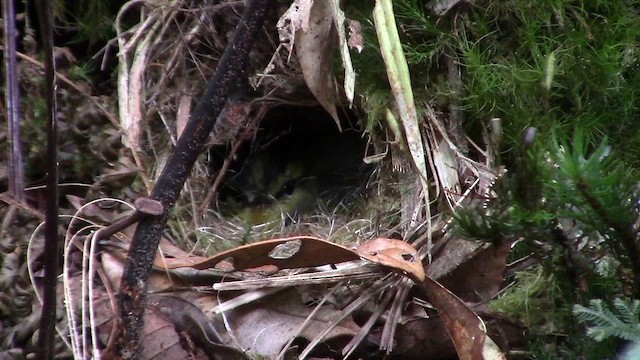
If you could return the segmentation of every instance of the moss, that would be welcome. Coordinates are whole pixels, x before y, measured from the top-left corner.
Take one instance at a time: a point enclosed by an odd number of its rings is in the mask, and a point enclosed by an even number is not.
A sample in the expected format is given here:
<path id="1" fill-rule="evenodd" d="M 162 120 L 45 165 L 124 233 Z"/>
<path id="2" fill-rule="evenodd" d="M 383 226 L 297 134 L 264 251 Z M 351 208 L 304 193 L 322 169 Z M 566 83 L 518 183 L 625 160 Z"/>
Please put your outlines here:
<path id="1" fill-rule="evenodd" d="M 640 30 L 636 25 L 639 19 L 637 1 L 573 1 L 557 0 L 535 1 L 477 1 L 472 5 L 460 5 L 443 18 L 432 16 L 421 1 L 401 0 L 394 2 L 394 9 L 411 74 L 415 97 L 424 101 L 436 100 L 446 115 L 446 106 L 455 100 L 464 111 L 469 129 L 494 117 L 503 119 L 506 150 L 514 145 L 525 127 L 534 126 L 543 130 L 572 129 L 577 125 L 590 129 L 594 138 L 608 135 L 615 146 L 628 152 L 629 162 L 637 163 L 640 152 L 638 141 L 640 125 L 635 119 L 638 113 L 640 77 L 638 59 Z M 380 93 L 389 91 L 376 40 L 369 8 L 348 9 L 347 14 L 363 23 L 366 47 L 361 55 L 354 55 L 354 65 L 358 75 L 359 88 L 363 89 L 365 108 L 372 110 L 372 118 L 380 114 L 379 108 L 390 104 L 380 102 Z M 452 89 L 443 66 L 444 56 L 452 56 L 462 67 L 463 95 Z"/>
<path id="2" fill-rule="evenodd" d="M 117 13 L 124 1 L 85 0 L 75 1 L 63 1 L 59 0 L 54 2 L 54 15 L 58 23 L 58 31 L 75 33 L 69 41 L 71 43 L 87 42 L 91 45 L 106 42 L 115 36 L 114 21 Z"/>
<path id="3" fill-rule="evenodd" d="M 564 280 L 541 266 L 536 268 L 517 273 L 511 287 L 500 297 L 490 302 L 490 309 L 507 314 L 521 321 L 530 331 L 528 351 L 530 359 L 599 359 L 610 358 L 616 351 L 619 341 L 613 338 L 602 342 L 596 342 L 584 336 L 582 327 L 576 325 L 570 309 L 570 299 L 566 295 Z"/>

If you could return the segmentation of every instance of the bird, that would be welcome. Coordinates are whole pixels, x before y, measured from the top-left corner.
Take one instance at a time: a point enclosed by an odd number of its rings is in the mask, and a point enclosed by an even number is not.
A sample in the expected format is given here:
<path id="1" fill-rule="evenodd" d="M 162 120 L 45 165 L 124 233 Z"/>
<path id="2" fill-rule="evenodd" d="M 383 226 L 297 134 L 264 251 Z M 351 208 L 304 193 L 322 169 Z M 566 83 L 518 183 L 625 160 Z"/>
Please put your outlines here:
<path id="1" fill-rule="evenodd" d="M 363 149 L 359 147 L 360 137 L 355 134 L 343 133 L 338 136 L 317 137 L 312 140 L 301 137 L 279 138 L 274 141 L 264 141 L 264 145 L 254 144 L 248 155 L 242 157 L 226 185 L 227 196 L 224 205 L 227 214 L 240 219 L 250 226 L 278 220 L 294 221 L 319 209 L 321 203 L 328 209 L 342 204 L 343 199 L 357 192 L 372 169 L 362 162 Z"/>
<path id="2" fill-rule="evenodd" d="M 257 205 L 271 202 L 285 192 L 294 185 L 295 180 L 303 177 L 304 171 L 304 164 L 291 157 L 269 148 L 259 149 L 252 154 L 243 162 L 242 166 L 227 184 L 236 194 L 235 199 L 240 202 L 249 205 Z"/>
<path id="3" fill-rule="evenodd" d="M 278 197 L 274 197 L 271 202 L 263 202 L 251 205 L 246 205 L 233 215 L 242 221 L 246 224 L 252 226 L 283 220 L 286 224 L 296 220 L 303 215 L 311 212 L 315 208 L 317 199 L 317 179 L 313 177 L 306 177 L 286 183 Z"/>

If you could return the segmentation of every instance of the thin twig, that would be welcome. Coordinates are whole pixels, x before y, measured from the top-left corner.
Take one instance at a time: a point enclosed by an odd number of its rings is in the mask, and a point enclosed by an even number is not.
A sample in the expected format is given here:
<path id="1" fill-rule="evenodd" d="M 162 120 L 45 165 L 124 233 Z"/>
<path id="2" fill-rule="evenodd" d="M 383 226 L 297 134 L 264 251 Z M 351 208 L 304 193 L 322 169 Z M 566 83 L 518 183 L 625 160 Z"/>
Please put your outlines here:
<path id="1" fill-rule="evenodd" d="M 18 72 L 16 57 L 16 32 L 14 0 L 7 0 L 3 2 L 4 6 L 4 42 L 6 45 L 6 51 L 4 51 L 6 88 L 5 93 L 6 115 L 7 121 L 9 125 L 9 175 L 8 179 L 9 183 L 9 190 L 13 197 L 21 202 L 25 201 L 24 186 L 24 166 L 20 143 L 20 117 L 19 110 L 20 106 L 19 97 Z"/>
<path id="2" fill-rule="evenodd" d="M 56 78 L 62 82 L 68 85 L 73 89 L 79 94 L 84 96 L 96 106 L 109 120 L 117 129 L 120 129 L 120 125 L 118 120 L 101 104 L 92 96 L 87 93 L 86 89 L 81 88 L 78 84 L 64 75 L 56 71 Z M 27 55 L 20 52 L 16 52 L 17 57 L 37 67 L 42 69 L 44 68 L 44 64 L 33 58 Z M 4 51 L 4 48 L 0 46 L 0 51 Z"/>

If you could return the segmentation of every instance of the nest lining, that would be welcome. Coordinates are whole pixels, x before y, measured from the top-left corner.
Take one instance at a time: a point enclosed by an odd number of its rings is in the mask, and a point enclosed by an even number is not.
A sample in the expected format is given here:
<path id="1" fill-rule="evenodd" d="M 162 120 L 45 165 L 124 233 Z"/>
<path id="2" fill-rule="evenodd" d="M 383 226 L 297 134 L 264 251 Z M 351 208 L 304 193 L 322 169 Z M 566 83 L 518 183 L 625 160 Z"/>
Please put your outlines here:
<path id="1" fill-rule="evenodd" d="M 253 139 L 239 150 L 224 176 L 224 180 L 218 195 L 218 200 L 212 208 L 216 218 L 218 229 L 228 229 L 217 236 L 244 242 L 280 236 L 303 233 L 349 241 L 373 231 L 374 221 L 370 218 L 369 203 L 376 166 L 364 163 L 363 159 L 366 155 L 368 138 L 361 129 L 361 121 L 354 110 L 342 109 L 342 132 L 338 128 L 330 115 L 320 107 L 280 105 L 269 110 L 261 121 Z M 229 155 L 229 147 L 211 149 L 211 167 L 218 170 Z"/>

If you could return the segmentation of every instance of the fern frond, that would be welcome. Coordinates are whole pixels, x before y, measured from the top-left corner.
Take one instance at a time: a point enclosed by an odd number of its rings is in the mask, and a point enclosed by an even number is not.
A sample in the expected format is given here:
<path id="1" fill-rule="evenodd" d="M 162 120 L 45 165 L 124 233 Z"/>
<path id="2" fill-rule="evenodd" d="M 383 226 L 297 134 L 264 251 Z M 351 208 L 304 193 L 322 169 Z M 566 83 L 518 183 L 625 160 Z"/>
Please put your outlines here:
<path id="1" fill-rule="evenodd" d="M 629 324 L 638 324 L 640 321 L 640 301 L 636 299 L 630 301 L 626 301 L 620 298 L 615 298 L 613 304 L 623 321 Z"/>
<path id="2" fill-rule="evenodd" d="M 627 322 L 627 316 L 622 320 L 607 307 L 601 299 L 590 300 L 589 308 L 579 305 L 575 305 L 573 312 L 580 322 L 595 324 L 587 328 L 587 335 L 597 341 L 602 341 L 610 337 L 617 337 L 629 341 L 640 342 L 640 323 L 638 323 L 638 318 L 629 318 Z M 624 308 L 623 311 L 628 315 L 637 310 L 637 299 L 633 304 L 617 298 L 613 303 L 617 303 L 616 309 Z"/>

